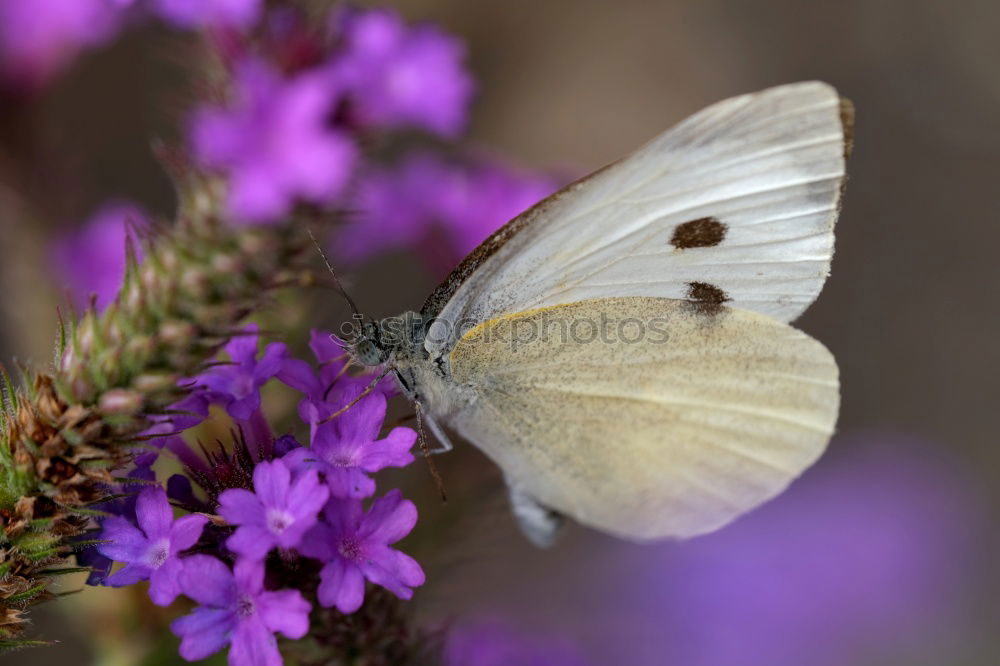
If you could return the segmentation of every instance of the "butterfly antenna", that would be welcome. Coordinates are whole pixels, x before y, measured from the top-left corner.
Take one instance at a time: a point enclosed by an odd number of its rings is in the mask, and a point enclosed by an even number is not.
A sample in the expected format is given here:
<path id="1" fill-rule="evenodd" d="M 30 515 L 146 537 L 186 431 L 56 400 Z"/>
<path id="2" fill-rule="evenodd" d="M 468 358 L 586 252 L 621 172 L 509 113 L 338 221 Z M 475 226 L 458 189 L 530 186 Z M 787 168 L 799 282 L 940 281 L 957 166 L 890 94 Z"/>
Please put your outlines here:
<path id="1" fill-rule="evenodd" d="M 346 405 L 324 419 L 318 422 L 318 425 L 323 425 L 338 417 L 353 407 L 376 388 L 380 381 L 388 375 L 394 368 L 388 367 L 373 379 L 363 391 Z"/>
<path id="2" fill-rule="evenodd" d="M 355 318 L 360 318 L 360 314 L 356 304 L 346 291 L 343 286 L 337 274 L 333 268 L 328 258 L 311 229 L 307 227 L 307 231 L 315 247 L 332 277 L 335 283 L 338 292 L 344 297 L 352 311 Z"/>

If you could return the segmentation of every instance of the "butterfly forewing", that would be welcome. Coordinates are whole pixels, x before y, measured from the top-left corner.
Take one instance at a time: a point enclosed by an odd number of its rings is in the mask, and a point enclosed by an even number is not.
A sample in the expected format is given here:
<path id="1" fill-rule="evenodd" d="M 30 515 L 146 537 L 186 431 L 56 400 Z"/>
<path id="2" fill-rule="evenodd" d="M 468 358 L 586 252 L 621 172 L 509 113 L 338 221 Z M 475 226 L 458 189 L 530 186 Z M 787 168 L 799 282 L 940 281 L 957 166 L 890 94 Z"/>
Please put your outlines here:
<path id="1" fill-rule="evenodd" d="M 687 119 L 628 157 L 571 186 L 515 219 L 477 250 L 429 300 L 424 312 L 447 322 L 477 322 L 538 307 L 613 296 L 645 296 L 697 300 L 699 285 L 710 286 L 721 302 L 788 322 L 797 317 L 815 300 L 827 276 L 833 249 L 833 229 L 843 182 L 850 119 L 835 89 L 817 81 L 779 87 L 723 101 Z M 432 353 L 449 351 L 460 333 L 460 326 L 450 335 L 429 337 L 426 348 Z"/>

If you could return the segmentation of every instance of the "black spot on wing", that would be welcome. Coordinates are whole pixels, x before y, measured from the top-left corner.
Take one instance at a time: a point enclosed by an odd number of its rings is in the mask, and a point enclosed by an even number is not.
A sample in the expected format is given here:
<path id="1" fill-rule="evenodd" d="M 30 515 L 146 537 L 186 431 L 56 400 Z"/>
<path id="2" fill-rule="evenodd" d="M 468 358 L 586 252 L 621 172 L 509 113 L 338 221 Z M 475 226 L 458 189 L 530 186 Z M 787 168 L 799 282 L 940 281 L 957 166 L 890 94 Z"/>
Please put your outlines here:
<path id="1" fill-rule="evenodd" d="M 675 229 L 670 242 L 676 249 L 683 249 L 703 247 L 712 247 L 718 245 L 726 237 L 727 226 L 715 217 L 704 217 L 680 224 Z"/>
<path id="2" fill-rule="evenodd" d="M 722 311 L 724 303 L 732 299 L 720 288 L 710 284 L 701 282 L 689 282 L 686 298 L 691 308 L 698 314 L 715 315 Z"/>

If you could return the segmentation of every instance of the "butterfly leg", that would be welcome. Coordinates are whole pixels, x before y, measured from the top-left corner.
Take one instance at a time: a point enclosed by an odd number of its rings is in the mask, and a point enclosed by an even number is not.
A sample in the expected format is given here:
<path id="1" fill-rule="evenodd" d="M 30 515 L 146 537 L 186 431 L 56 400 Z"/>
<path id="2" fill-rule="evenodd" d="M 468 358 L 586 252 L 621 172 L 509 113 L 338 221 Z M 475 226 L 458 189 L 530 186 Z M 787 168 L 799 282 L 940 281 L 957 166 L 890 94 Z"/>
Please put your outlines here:
<path id="1" fill-rule="evenodd" d="M 454 446 L 447 435 L 444 430 L 430 414 L 425 412 L 423 416 L 429 428 L 439 443 L 439 447 L 434 449 L 430 450 L 429 454 L 437 454 L 446 453 L 453 450 Z"/>
<path id="2" fill-rule="evenodd" d="M 553 545 L 566 522 L 565 516 L 541 504 L 535 498 L 505 475 L 505 480 L 507 484 L 512 511 L 522 533 L 535 545 L 541 548 L 547 548 Z"/>

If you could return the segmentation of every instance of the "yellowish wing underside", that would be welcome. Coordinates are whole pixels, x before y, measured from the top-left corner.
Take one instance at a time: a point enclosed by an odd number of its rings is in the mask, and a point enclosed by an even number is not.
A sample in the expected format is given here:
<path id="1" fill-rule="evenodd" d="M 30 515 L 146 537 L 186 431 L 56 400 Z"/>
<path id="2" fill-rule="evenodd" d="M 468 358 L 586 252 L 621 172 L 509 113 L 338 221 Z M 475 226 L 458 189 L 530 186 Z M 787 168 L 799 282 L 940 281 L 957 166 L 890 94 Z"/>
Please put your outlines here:
<path id="1" fill-rule="evenodd" d="M 460 340 L 450 355 L 452 376 L 478 398 L 452 417 L 452 424 L 538 500 L 584 524 L 616 535 L 639 540 L 690 536 L 711 531 L 779 493 L 821 454 L 834 428 L 839 404 L 838 369 L 825 346 L 788 325 L 748 311 L 668 299 L 627 297 L 589 300 L 499 317 L 477 326 Z"/>

